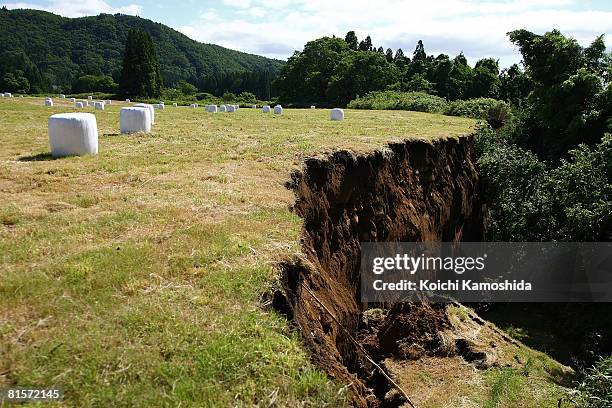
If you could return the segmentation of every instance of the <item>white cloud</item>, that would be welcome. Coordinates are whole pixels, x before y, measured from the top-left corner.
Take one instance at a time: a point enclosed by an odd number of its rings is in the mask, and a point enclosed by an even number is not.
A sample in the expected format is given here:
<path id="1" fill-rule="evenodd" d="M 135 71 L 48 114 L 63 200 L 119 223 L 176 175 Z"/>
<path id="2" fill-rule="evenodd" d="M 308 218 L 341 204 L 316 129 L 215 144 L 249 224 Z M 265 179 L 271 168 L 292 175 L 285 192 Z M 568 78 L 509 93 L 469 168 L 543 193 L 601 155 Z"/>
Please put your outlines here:
<path id="1" fill-rule="evenodd" d="M 232 7 L 240 8 L 242 9 L 247 8 L 251 5 L 251 1 L 249 0 L 222 0 L 222 3 L 227 6 Z"/>
<path id="2" fill-rule="evenodd" d="M 68 17 L 79 17 L 91 15 L 96 15 L 101 13 L 114 14 L 119 13 L 133 15 L 138 15 L 142 13 L 142 6 L 135 4 L 130 4 L 120 7 L 113 7 L 103 0 L 88 0 L 79 2 L 64 0 L 49 0 L 46 5 L 35 4 L 26 2 L 8 3 L 0 4 L 0 6 L 5 6 L 10 9 L 25 8 L 42 10 Z"/>
<path id="3" fill-rule="evenodd" d="M 368 0 L 335 1 L 323 0 L 277 0 L 274 4 L 274 10 L 267 13 L 264 20 L 258 14 L 257 8 L 265 9 L 263 0 L 246 0 L 252 7 L 248 10 L 227 9 L 222 19 L 213 24 L 200 25 L 197 21 L 178 29 L 195 39 L 249 52 L 260 53 L 279 58 L 288 58 L 294 49 L 301 49 L 306 41 L 326 35 L 343 36 L 349 30 L 355 30 L 360 39 L 370 34 L 376 46 L 403 48 L 406 53 L 411 53 L 418 39 L 423 39 L 428 52 L 455 55 L 462 51 L 472 60 L 487 56 L 499 57 L 503 66 L 518 61 L 519 56 L 505 33 L 515 29 L 524 28 L 537 32 L 545 32 L 557 27 L 565 34 L 576 38 L 583 44 L 590 42 L 598 35 L 603 33 L 612 34 L 612 9 L 596 11 L 580 11 L 575 0 L 506 0 L 502 1 L 444 0 L 424 2 L 420 0 L 391 0 L 375 2 Z M 236 6 L 238 0 L 223 0 Z"/>

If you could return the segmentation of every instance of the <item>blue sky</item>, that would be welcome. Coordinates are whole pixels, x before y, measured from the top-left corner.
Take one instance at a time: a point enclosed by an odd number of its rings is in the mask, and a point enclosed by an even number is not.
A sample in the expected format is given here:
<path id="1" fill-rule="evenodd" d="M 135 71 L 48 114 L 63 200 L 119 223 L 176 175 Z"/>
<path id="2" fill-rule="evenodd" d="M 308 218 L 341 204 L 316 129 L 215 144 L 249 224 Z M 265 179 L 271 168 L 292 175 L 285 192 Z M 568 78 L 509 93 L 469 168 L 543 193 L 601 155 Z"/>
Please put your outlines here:
<path id="1" fill-rule="evenodd" d="M 556 28 L 587 45 L 599 34 L 606 34 L 608 46 L 612 45 L 612 0 L 490 0 L 486 1 L 464 0 L 391 0 L 383 1 L 361 0 L 344 1 L 320 0 L 225 0 L 203 1 L 86 0 L 77 3 L 66 0 L 44 0 L 4 1 L 0 0 L 0 4 L 13 8 L 39 8 L 70 17 L 117 12 L 136 15 L 166 24 L 201 42 L 213 43 L 239 50 L 282 59 L 301 49 L 306 41 L 325 35 L 343 36 L 349 30 L 355 30 L 360 39 L 370 34 L 376 46 L 396 48 L 401 47 L 407 54 L 411 54 L 418 39 L 423 39 L 427 53 L 455 55 L 463 51 L 472 64 L 481 57 L 499 57 L 502 67 L 519 61 L 520 57 L 505 35 L 510 29 L 525 28 L 540 33 Z"/>

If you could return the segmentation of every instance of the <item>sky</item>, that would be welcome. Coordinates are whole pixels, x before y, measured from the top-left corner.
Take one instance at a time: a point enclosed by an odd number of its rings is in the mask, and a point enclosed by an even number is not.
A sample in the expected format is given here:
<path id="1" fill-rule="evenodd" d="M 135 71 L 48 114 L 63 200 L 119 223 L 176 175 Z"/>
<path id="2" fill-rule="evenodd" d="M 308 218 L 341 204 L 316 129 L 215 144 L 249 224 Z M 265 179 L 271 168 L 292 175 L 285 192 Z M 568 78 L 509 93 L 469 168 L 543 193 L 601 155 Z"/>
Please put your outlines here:
<path id="1" fill-rule="evenodd" d="M 207 1 L 83 0 L 79 2 L 64 0 L 44 0 L 0 1 L 0 5 L 10 8 L 33 8 L 46 10 L 68 17 L 75 17 L 105 13 L 121 13 L 141 16 L 170 26 L 197 41 L 216 44 L 238 50 L 280 59 L 287 59 L 296 50 L 301 50 L 307 41 L 324 36 L 345 36 L 347 31 L 354 30 L 360 40 L 370 35 L 374 45 L 392 49 L 403 48 L 405 55 L 411 55 L 418 40 L 423 40 L 427 54 L 445 53 L 453 56 L 462 51 L 472 64 L 478 59 L 488 57 L 498 58 L 503 68 L 520 61 L 520 54 L 507 38 L 507 31 L 523 28 L 540 34 L 556 28 L 566 35 L 576 38 L 582 45 L 588 45 L 597 35 L 606 34 L 608 49 L 612 44 L 612 0 L 418 0 L 350 0 L 221 0 Z"/>

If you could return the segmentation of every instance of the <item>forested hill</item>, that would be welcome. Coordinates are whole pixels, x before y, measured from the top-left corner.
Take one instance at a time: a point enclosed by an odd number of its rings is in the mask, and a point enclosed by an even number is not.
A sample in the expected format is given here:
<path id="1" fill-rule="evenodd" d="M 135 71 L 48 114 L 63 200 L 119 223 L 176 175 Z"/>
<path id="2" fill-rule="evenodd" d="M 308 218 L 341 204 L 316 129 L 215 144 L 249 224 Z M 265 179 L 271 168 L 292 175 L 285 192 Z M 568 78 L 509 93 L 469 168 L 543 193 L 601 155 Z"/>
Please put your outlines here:
<path id="1" fill-rule="evenodd" d="M 80 76 L 88 74 L 113 76 L 116 80 L 121 69 L 123 51 L 128 31 L 134 28 L 142 29 L 151 35 L 159 58 L 165 86 L 174 86 L 179 80 L 185 80 L 203 89 L 202 83 L 227 80 L 228 75 L 250 72 L 267 72 L 274 76 L 284 62 L 224 48 L 216 45 L 199 43 L 169 27 L 135 16 L 102 14 L 97 16 L 77 18 L 67 18 L 43 11 L 31 10 L 8 10 L 4 8 L 0 10 L 0 61 L 23 59 L 21 50 L 41 72 L 49 84 L 67 88 Z"/>

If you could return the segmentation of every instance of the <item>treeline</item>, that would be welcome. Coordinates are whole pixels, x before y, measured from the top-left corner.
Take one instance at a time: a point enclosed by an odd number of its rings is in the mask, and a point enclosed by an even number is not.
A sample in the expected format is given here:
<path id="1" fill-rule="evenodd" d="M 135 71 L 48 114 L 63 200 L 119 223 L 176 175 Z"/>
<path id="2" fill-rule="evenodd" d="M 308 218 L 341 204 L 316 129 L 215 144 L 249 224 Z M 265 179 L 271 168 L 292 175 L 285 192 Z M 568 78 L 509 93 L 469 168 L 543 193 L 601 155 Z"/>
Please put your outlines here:
<path id="1" fill-rule="evenodd" d="M 606 51 L 603 36 L 597 37 L 589 47 L 581 47 L 575 39 L 565 37 L 557 30 L 540 35 L 523 30 L 509 32 L 509 38 L 521 51 L 527 75 L 534 87 L 520 107 L 515 106 L 513 119 L 497 130 L 484 125 L 477 133 L 478 165 L 483 185 L 482 195 L 486 203 L 488 223 L 485 237 L 491 241 L 524 242 L 568 241 L 612 241 L 612 72 L 612 55 Z M 612 356 L 612 305 L 599 303 L 585 304 L 533 304 L 534 310 L 545 311 L 558 329 L 554 335 L 571 348 L 573 367 L 584 368 L 599 361 L 599 356 Z M 610 401 L 609 377 L 606 386 L 579 388 L 579 398 L 594 401 Z M 599 367 L 609 375 L 611 358 L 599 362 Z M 610 406 L 587 403 L 579 406 L 597 407 Z M 586 376 L 592 375 L 593 369 Z"/>
<path id="2" fill-rule="evenodd" d="M 118 14 L 114 15 L 103 14 L 96 16 L 77 18 L 67 18 L 37 10 L 10 10 L 0 7 L 0 91 L 31 93 L 45 93 L 112 92 L 120 81 L 125 43 L 130 30 L 142 30 L 151 36 L 159 62 L 164 88 L 175 88 L 180 81 L 190 82 L 201 91 L 221 95 L 227 91 L 239 93 L 245 91 L 257 94 L 261 98 L 267 98 L 274 91 L 270 84 L 284 62 L 255 55 L 248 54 L 211 44 L 199 43 L 168 27 L 142 18 Z"/>
<path id="3" fill-rule="evenodd" d="M 350 30 L 345 38 L 325 37 L 308 42 L 302 52 L 296 52 L 282 68 L 276 83 L 281 101 L 305 105 L 312 103 L 344 106 L 350 101 L 369 92 L 385 90 L 428 93 L 450 100 L 478 98 L 492 98 L 505 100 L 520 105 L 534 86 L 528 77 L 517 64 L 500 71 L 498 60 L 484 57 L 471 67 L 462 53 L 452 58 L 446 54 L 428 55 L 423 42 L 419 40 L 411 57 L 404 54 L 401 48 L 395 51 L 374 46 L 369 35 L 360 42 L 354 32 Z"/>

